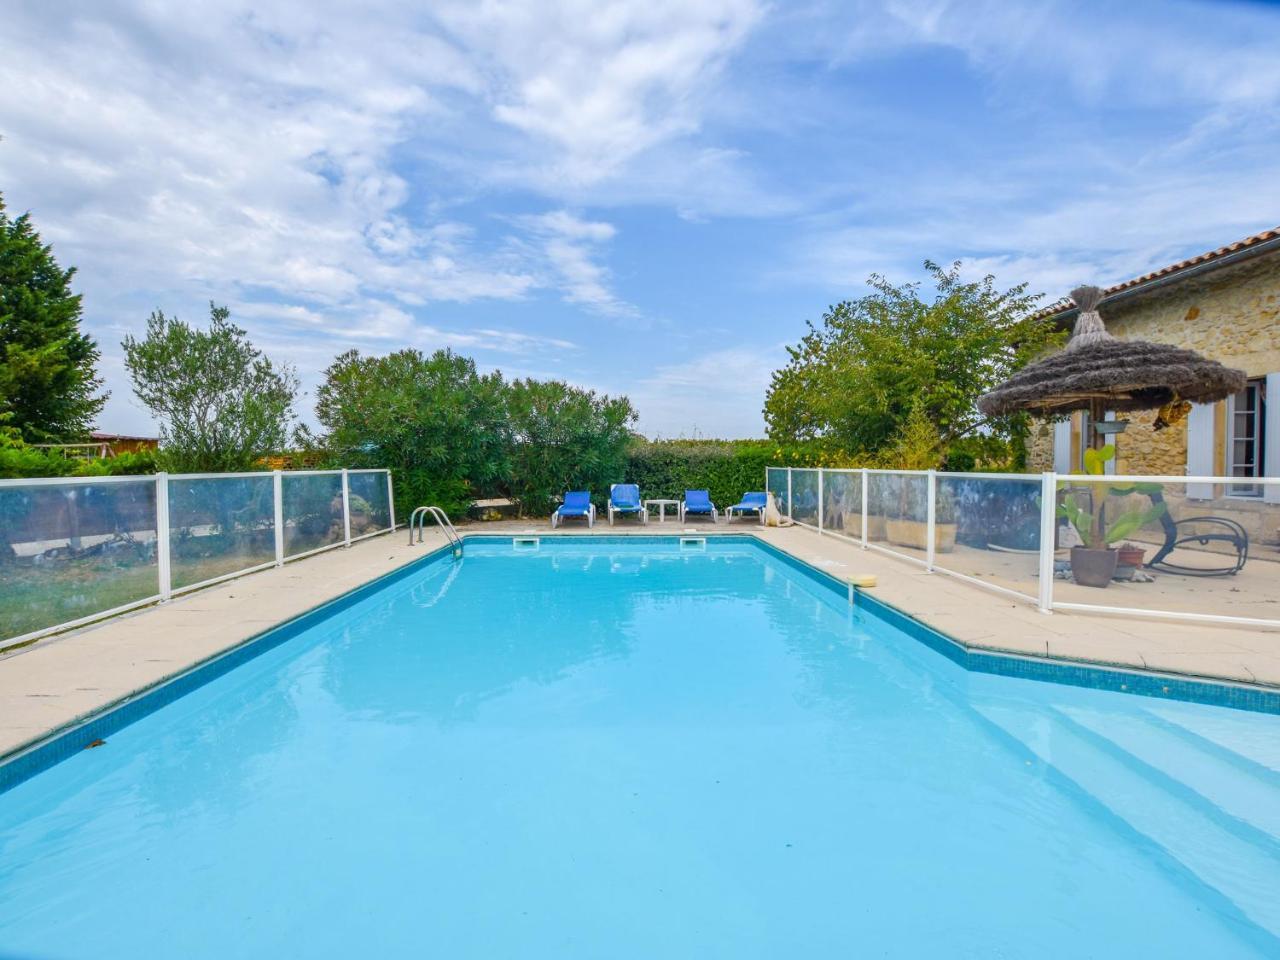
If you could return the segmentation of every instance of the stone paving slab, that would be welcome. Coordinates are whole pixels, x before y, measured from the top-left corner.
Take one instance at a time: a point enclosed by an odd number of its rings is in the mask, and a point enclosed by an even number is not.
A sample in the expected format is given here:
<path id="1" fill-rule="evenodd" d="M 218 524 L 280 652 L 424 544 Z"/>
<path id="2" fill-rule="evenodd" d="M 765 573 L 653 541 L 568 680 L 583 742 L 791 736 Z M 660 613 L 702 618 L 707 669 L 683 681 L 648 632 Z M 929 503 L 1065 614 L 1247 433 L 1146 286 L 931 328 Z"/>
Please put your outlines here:
<path id="1" fill-rule="evenodd" d="M 425 544 L 409 546 L 404 532 L 382 536 L 218 585 L 85 628 L 51 637 L 0 658 L 0 757 L 9 754 L 180 673 L 269 629 L 419 558 L 445 541 L 437 529 L 428 529 Z M 974 648 L 1280 686 L 1280 632 L 1083 614 L 1043 615 L 1030 606 L 848 542 L 801 528 L 765 529 L 752 522 L 685 524 L 651 524 L 563 528 L 555 532 L 573 536 L 678 534 L 691 527 L 701 533 L 751 534 L 836 576 L 873 572 L 879 581 L 870 593 Z M 506 521 L 467 525 L 464 534 L 550 533 L 545 522 Z"/>

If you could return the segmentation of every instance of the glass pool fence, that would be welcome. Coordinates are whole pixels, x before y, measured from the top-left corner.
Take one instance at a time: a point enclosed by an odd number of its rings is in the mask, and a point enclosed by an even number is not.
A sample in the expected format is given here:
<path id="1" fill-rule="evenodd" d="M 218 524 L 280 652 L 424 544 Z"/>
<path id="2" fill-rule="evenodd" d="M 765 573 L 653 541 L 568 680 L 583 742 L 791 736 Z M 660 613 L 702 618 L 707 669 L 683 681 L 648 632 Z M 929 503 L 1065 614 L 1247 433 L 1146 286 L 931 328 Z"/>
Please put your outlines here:
<path id="1" fill-rule="evenodd" d="M 364 539 L 395 528 L 393 492 L 389 470 L 334 470 L 112 477 L 0 480 L 0 649 L 236 576 Z"/>
<path id="2" fill-rule="evenodd" d="M 947 575 L 1048 612 L 1067 610 L 1280 628 L 1280 478 L 1203 477 L 977 473 L 769 467 L 765 488 L 776 497 L 781 511 L 798 525 L 915 563 L 931 573 Z M 1100 540 L 1115 548 L 1113 559 L 1072 550 Z"/>

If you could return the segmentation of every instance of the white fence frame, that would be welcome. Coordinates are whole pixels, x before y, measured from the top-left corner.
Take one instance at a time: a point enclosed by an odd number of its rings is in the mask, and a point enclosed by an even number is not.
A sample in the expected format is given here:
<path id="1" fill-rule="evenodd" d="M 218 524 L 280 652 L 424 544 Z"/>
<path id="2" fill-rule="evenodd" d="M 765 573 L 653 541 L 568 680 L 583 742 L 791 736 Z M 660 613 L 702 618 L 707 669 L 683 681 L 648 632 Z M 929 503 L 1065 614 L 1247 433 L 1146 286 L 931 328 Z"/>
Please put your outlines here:
<path id="1" fill-rule="evenodd" d="M 159 472 L 151 476 L 67 477 L 0 480 L 0 490 L 25 487 L 90 486 L 117 483 L 154 483 L 155 489 L 157 593 L 135 601 L 13 637 L 0 637 L 0 652 L 9 647 L 145 606 L 241 576 L 287 563 L 393 531 L 397 528 L 391 470 L 371 468 L 365 469 L 275 471 L 177 474 Z M 269 477 L 273 482 L 273 502 L 274 559 L 178 588 L 173 588 L 170 549 L 171 528 L 169 505 L 169 482 L 174 481 Z M 284 540 L 283 483 L 285 476 L 340 476 L 343 513 L 343 537 L 335 542 L 295 554 L 286 554 Z M 351 474 L 385 474 L 386 480 L 389 525 L 355 537 L 351 536 L 350 490 L 349 479 Z"/>
<path id="2" fill-rule="evenodd" d="M 1202 484 L 1218 486 L 1280 485 L 1280 477 L 1169 476 L 1155 475 L 1094 475 L 1046 473 L 970 473 L 924 470 L 847 469 L 800 467 L 766 467 L 765 489 L 769 491 L 769 471 L 786 471 L 787 501 L 783 512 L 796 525 L 869 549 L 924 567 L 927 573 L 940 573 L 986 590 L 1035 605 L 1040 612 L 1048 615 L 1057 610 L 1099 613 L 1113 615 L 1280 628 L 1280 619 L 1257 618 L 1074 602 L 1054 599 L 1055 535 L 1057 524 L 1057 497 L 1060 483 L 1119 483 Z M 939 478 L 1010 480 L 1040 484 L 1040 516 L 1036 596 L 936 565 L 935 554 L 936 496 Z M 869 476 L 882 475 L 927 477 L 926 559 L 922 559 L 868 540 L 868 498 Z M 827 529 L 824 524 L 823 475 L 827 473 L 859 474 L 861 478 L 861 536 L 856 538 Z M 797 520 L 792 516 L 793 471 L 816 472 L 818 496 L 816 524 Z M 1263 500 L 1276 502 L 1269 494 Z"/>

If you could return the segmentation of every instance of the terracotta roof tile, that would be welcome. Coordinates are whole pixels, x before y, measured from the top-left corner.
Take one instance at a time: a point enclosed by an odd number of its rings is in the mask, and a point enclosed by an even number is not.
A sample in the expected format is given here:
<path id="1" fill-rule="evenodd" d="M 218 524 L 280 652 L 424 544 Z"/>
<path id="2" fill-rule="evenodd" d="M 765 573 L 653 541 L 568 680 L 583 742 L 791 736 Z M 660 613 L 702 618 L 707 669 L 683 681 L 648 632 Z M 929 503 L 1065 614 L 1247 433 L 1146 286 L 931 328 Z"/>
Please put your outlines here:
<path id="1" fill-rule="evenodd" d="M 1280 238 L 1280 226 L 1251 236 L 1230 244 L 1189 258 L 1109 287 L 1104 289 L 1104 302 L 1116 294 L 1142 284 L 1220 259 L 1243 250 Z M 1072 311 L 1076 306 L 1070 298 L 1063 298 L 1037 312 L 1036 318 L 1051 316 Z"/>

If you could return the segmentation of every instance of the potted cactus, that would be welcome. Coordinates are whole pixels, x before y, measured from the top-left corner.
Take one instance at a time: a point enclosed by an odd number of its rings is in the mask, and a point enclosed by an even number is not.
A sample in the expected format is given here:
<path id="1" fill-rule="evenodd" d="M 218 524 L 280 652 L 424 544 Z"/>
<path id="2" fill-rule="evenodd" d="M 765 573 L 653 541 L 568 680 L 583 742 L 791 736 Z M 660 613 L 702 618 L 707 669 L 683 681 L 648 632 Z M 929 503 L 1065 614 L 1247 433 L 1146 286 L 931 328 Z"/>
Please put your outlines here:
<path id="1" fill-rule="evenodd" d="M 1119 560 L 1119 551 L 1110 545 L 1122 540 L 1161 516 L 1167 507 L 1163 503 L 1153 504 L 1148 508 L 1127 510 L 1108 523 L 1105 519 L 1104 506 L 1109 496 L 1122 496 L 1135 493 L 1148 495 L 1161 491 L 1158 483 L 1105 484 L 1090 483 L 1066 491 L 1057 510 L 1058 517 L 1068 519 L 1084 543 L 1071 549 L 1071 570 L 1076 583 L 1096 587 L 1107 587 L 1114 576 Z M 1097 476 L 1104 475 L 1106 463 L 1115 457 L 1115 446 L 1110 444 L 1098 449 L 1085 450 L 1085 473 Z"/>

